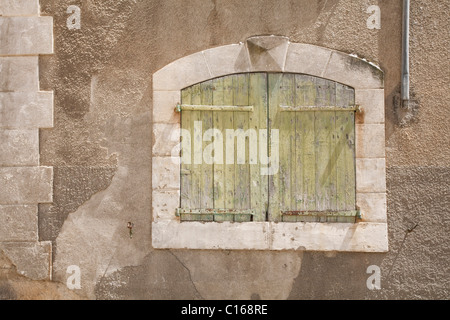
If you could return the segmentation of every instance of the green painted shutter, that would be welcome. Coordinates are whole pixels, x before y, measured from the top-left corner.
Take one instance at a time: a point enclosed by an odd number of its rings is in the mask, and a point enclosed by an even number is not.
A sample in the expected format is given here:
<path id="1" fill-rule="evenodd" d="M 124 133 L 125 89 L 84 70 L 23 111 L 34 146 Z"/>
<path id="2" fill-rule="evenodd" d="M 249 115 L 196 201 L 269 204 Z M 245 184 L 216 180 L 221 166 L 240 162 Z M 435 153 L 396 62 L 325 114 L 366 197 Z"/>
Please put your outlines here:
<path id="1" fill-rule="evenodd" d="M 260 153 L 251 152 L 250 143 L 253 147 L 258 143 L 260 130 L 267 130 L 267 102 L 266 91 L 267 75 L 263 73 L 232 75 L 216 79 L 192 86 L 182 91 L 182 103 L 185 107 L 181 115 L 182 128 L 189 130 L 191 139 L 182 142 L 182 150 L 190 150 L 190 157 L 181 157 L 192 160 L 190 164 L 182 162 L 181 173 L 181 208 L 179 212 L 182 221 L 234 221 L 238 222 L 255 221 L 264 221 L 267 202 L 267 178 L 260 175 L 260 159 L 255 159 Z M 231 134 L 240 130 L 246 134 L 250 128 L 256 135 L 245 136 L 245 152 L 238 152 L 237 148 L 238 138 Z M 211 164 L 207 163 L 202 155 L 212 150 L 213 159 L 217 152 L 222 153 L 221 161 L 215 161 Z M 214 137 L 209 141 L 204 141 L 205 135 L 209 129 L 216 129 Z M 227 146 L 235 146 L 227 153 Z M 196 123 L 201 123 L 201 132 L 199 127 Z M 228 130 L 232 130 L 228 136 Z"/>
<path id="2" fill-rule="evenodd" d="M 305 75 L 283 74 L 269 74 L 269 117 L 270 129 L 278 129 L 280 138 L 280 173 L 269 177 L 269 216 L 271 221 L 296 222 L 301 221 L 340 222 L 354 222 L 356 214 L 355 205 L 355 158 L 354 93 L 353 89 L 331 81 Z"/>
<path id="3" fill-rule="evenodd" d="M 182 221 L 274 221 L 295 222 L 300 221 L 353 222 L 355 218 L 355 162 L 354 89 L 335 82 L 310 76 L 295 74 L 250 73 L 223 77 L 192 86 L 182 91 L 182 128 L 190 131 L 190 138 L 182 141 L 182 150 L 189 150 L 189 155 L 183 154 L 182 158 L 191 160 L 191 164 L 181 163 L 181 207 L 179 213 Z M 279 151 L 279 171 L 268 176 L 260 174 L 262 166 L 260 155 Z M 256 143 L 253 136 L 246 136 L 245 153 L 238 152 L 236 137 L 227 135 L 227 129 L 246 131 L 250 129 L 256 134 Z M 214 156 L 218 153 L 223 162 L 205 163 L 202 153 L 210 151 L 214 143 Z M 270 135 L 273 130 L 279 130 L 279 146 L 274 150 L 275 137 Z M 205 134 L 211 129 L 216 129 L 214 138 L 209 141 L 204 141 Z M 260 131 L 269 136 L 268 145 L 261 146 Z M 227 145 L 234 145 L 232 164 L 226 162 L 230 155 Z M 251 150 L 257 144 L 256 154 Z M 262 153 L 260 148 L 268 148 Z"/>

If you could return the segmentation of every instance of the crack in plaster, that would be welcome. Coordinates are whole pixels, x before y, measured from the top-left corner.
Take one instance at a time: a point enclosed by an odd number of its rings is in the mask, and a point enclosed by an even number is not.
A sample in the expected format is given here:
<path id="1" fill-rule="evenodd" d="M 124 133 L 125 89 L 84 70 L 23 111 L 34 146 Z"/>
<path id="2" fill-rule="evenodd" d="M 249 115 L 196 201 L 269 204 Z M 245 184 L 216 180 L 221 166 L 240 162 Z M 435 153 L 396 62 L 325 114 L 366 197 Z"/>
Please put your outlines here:
<path id="1" fill-rule="evenodd" d="M 206 300 L 205 299 L 201 294 L 195 284 L 192 278 L 192 275 L 190 270 L 179 258 L 179 257 L 170 250 L 167 251 L 173 256 L 174 256 L 177 261 L 188 271 L 189 278 L 195 290 L 202 300 Z"/>

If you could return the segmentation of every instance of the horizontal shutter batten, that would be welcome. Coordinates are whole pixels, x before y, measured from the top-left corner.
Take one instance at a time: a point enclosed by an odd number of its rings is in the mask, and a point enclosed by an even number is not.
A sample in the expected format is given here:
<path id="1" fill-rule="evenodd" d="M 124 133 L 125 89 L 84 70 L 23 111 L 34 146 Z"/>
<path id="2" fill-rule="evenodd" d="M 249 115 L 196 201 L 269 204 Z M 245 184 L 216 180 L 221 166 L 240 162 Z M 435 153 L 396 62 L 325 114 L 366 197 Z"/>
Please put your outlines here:
<path id="1" fill-rule="evenodd" d="M 245 112 L 253 112 L 254 108 L 253 106 L 230 106 L 208 105 L 187 105 L 183 104 L 181 105 L 177 105 L 176 110 L 177 112 L 188 111 L 222 111 L 227 112 L 225 111 Z"/>

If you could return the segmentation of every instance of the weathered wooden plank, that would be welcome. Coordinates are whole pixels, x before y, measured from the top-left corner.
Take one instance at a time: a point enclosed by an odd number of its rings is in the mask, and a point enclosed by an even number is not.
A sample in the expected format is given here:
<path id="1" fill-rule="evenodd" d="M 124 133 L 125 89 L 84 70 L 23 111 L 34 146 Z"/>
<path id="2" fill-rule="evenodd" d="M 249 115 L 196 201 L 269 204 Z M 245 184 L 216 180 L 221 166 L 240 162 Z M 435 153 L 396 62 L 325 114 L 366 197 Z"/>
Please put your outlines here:
<path id="1" fill-rule="evenodd" d="M 191 181 L 191 190 L 190 194 L 191 198 L 191 203 L 190 208 L 201 208 L 201 192 L 202 166 L 203 158 L 202 160 L 203 152 L 203 129 L 202 116 L 200 111 L 191 111 L 191 117 L 190 130 L 192 137 L 192 150 Z M 191 91 L 191 103 L 200 104 L 201 102 L 201 87 L 199 84 L 192 86 Z"/>
<path id="2" fill-rule="evenodd" d="M 268 139 L 269 147 L 272 145 L 272 130 L 279 130 L 280 121 L 277 117 L 280 115 L 277 111 L 279 103 L 279 90 L 282 78 L 280 74 L 268 74 L 268 114 Z M 280 206 L 280 172 L 277 173 L 279 174 L 269 175 L 269 188 L 268 192 L 269 196 L 268 215 L 268 221 L 281 221 Z M 269 148 L 269 158 L 272 152 L 279 152 L 279 150 L 272 150 Z"/>
<path id="3" fill-rule="evenodd" d="M 338 211 L 305 211 L 307 212 L 301 211 L 282 211 L 282 214 L 288 216 L 317 216 L 338 217 L 355 217 L 360 213 L 356 210 L 342 210 Z"/>
<path id="4" fill-rule="evenodd" d="M 316 99 L 314 105 L 319 107 L 322 106 L 332 106 L 336 105 L 336 82 L 320 78 L 314 78 L 315 87 L 316 91 Z"/>
<path id="5" fill-rule="evenodd" d="M 278 107 L 280 105 L 288 105 L 293 106 L 295 103 L 295 76 L 292 74 L 269 74 L 269 134 L 272 129 L 279 130 L 279 142 L 278 149 L 269 151 L 279 153 L 279 169 L 278 174 L 269 175 L 269 217 L 271 221 L 281 221 L 280 209 L 290 209 L 292 205 L 292 197 L 296 197 L 295 192 L 292 187 L 295 176 L 293 165 L 293 157 L 295 157 L 295 135 L 296 121 L 294 117 L 287 113 L 280 113 Z M 272 144 L 270 135 L 269 144 Z"/>
<path id="6" fill-rule="evenodd" d="M 212 208 L 194 209 L 180 208 L 176 210 L 178 215 L 184 214 L 201 215 L 207 215 L 211 214 L 218 215 L 216 214 L 235 215 L 242 215 L 240 214 L 249 215 L 255 215 L 256 211 L 251 209 L 236 209 L 216 208 Z"/>
<path id="7" fill-rule="evenodd" d="M 335 157 L 334 148 L 335 150 L 335 112 L 315 112 L 315 123 L 316 167 L 316 207 L 318 211 L 333 210 L 336 208 L 336 170 L 334 161 Z"/>
<path id="8" fill-rule="evenodd" d="M 227 197 L 230 201 L 234 200 L 229 196 L 227 196 L 227 181 L 226 177 L 227 171 L 227 165 L 225 160 L 226 152 L 225 137 L 226 129 L 232 129 L 232 122 L 226 125 L 226 118 L 232 116 L 232 112 L 213 112 L 214 122 L 214 128 L 221 132 L 223 141 L 222 150 L 223 160 L 221 164 L 214 164 L 214 193 L 215 197 L 214 202 L 214 208 L 228 208 Z M 230 76 L 221 78 L 215 80 L 214 85 L 213 103 L 218 106 L 232 104 L 233 102 L 233 94 L 230 89 L 232 85 L 232 79 Z M 214 214 L 214 221 L 219 222 L 230 221 L 234 221 L 234 216 L 228 213 L 224 212 L 219 214 Z M 231 190 L 231 196 L 234 197 L 234 183 Z M 233 169 L 234 171 L 234 165 L 231 165 Z"/>
<path id="9" fill-rule="evenodd" d="M 296 210 L 316 210 L 315 182 L 315 163 L 316 159 L 315 148 L 315 131 L 314 127 L 315 121 L 315 116 L 314 112 L 304 112 L 295 114 L 296 122 L 296 170 L 295 174 L 296 186 Z M 310 76 L 300 75 L 296 75 L 295 79 L 296 83 L 296 105 L 311 105 L 315 103 L 316 95 L 316 91 L 314 85 Z"/>
<path id="10" fill-rule="evenodd" d="M 252 221 L 265 221 L 266 217 L 266 211 L 268 199 L 268 177 L 261 174 L 261 164 L 260 157 L 261 151 L 261 145 L 258 144 L 257 153 L 251 155 L 250 168 L 250 188 L 251 208 L 256 210 L 256 213 Z M 259 130 L 267 130 L 267 75 L 264 73 L 256 73 L 250 75 L 249 92 L 249 104 L 255 105 L 255 112 L 249 115 L 249 128 L 255 130 L 259 140 Z M 267 151 L 267 145 L 263 146 Z"/>
<path id="11" fill-rule="evenodd" d="M 259 85 L 261 86 L 260 90 L 264 92 L 264 95 L 260 96 L 261 101 L 259 101 L 259 132 L 258 139 L 262 139 L 262 136 L 264 136 L 268 142 L 269 133 L 268 128 L 268 120 L 269 114 L 268 107 L 268 94 L 267 90 L 268 84 L 268 75 L 265 73 L 259 75 Z M 261 209 L 260 215 L 257 215 L 257 221 L 266 221 L 268 217 L 269 195 L 269 178 L 267 175 L 263 175 L 262 170 L 262 156 L 268 155 L 269 147 L 266 142 L 266 145 L 262 147 L 266 149 L 263 153 L 259 148 L 258 150 L 260 175 Z M 261 149 L 261 144 L 257 146 Z"/>
<path id="12" fill-rule="evenodd" d="M 325 222 L 354 223 L 359 212 L 355 210 L 351 210 L 349 211 L 327 212 L 326 211 L 314 212 L 315 211 L 307 212 L 282 212 L 283 216 L 282 221 L 285 222 Z"/>
<path id="13" fill-rule="evenodd" d="M 280 206 L 282 210 L 292 210 L 295 202 L 295 160 L 296 155 L 295 144 L 296 118 L 289 114 L 280 113 L 278 116 L 281 121 L 279 128 L 280 128 L 280 181 L 281 185 L 280 192 Z M 284 105 L 293 106 L 295 105 L 295 95 L 296 90 L 295 83 L 295 74 L 283 74 L 280 88 L 279 103 Z"/>
<path id="14" fill-rule="evenodd" d="M 234 129 L 234 117 L 233 112 L 221 112 L 222 121 L 222 125 L 221 130 L 224 137 L 224 168 L 223 184 L 224 190 L 224 208 L 233 209 L 234 207 L 234 199 L 235 195 L 234 180 L 235 175 L 234 164 L 227 164 L 226 159 L 226 129 Z M 226 76 L 223 81 L 223 103 L 228 105 L 234 103 L 233 80 L 233 76 Z M 230 215 L 217 215 L 216 218 L 219 221 L 234 221 L 234 216 Z"/>
<path id="15" fill-rule="evenodd" d="M 355 146 L 354 142 L 355 130 L 355 112 L 347 111 L 349 112 L 336 112 L 336 168 L 336 173 L 337 209 L 342 210 L 350 210 L 355 209 L 356 204 L 355 185 Z M 336 104 L 345 107 L 354 105 L 355 101 L 355 96 L 354 89 L 342 84 L 336 84 Z M 343 221 L 339 217 L 336 222 Z"/>
<path id="16" fill-rule="evenodd" d="M 181 174 L 180 181 L 181 202 L 180 204 L 182 208 L 187 208 L 191 207 L 191 200 L 192 198 L 191 193 L 192 189 L 191 188 L 192 178 L 191 174 L 192 166 L 192 139 L 182 139 L 182 150 L 181 173 L 185 172 L 190 174 Z M 186 112 L 181 115 L 181 127 L 190 130 L 192 121 L 191 116 L 191 112 Z M 183 89 L 181 96 L 182 100 L 181 103 L 191 103 L 191 88 Z"/>
<path id="17" fill-rule="evenodd" d="M 300 132 L 302 138 L 300 142 L 301 155 L 300 156 L 302 165 L 299 169 L 298 179 L 301 184 L 301 188 L 300 190 L 302 197 L 302 201 L 299 210 L 314 210 L 317 208 L 316 203 L 316 168 L 315 133 L 315 113 L 313 112 L 306 113 L 297 114 L 296 118 L 298 123 L 301 123 Z"/>
<path id="18" fill-rule="evenodd" d="M 238 141 L 236 141 L 236 151 L 235 178 L 235 188 L 236 192 L 235 207 L 237 209 L 250 209 L 250 177 L 249 154 L 249 139 L 246 137 L 245 149 L 238 148 Z M 234 105 L 248 105 L 249 93 L 249 74 L 244 74 L 242 75 L 237 75 L 234 79 Z M 240 130 L 247 131 L 249 126 L 248 114 L 244 112 L 234 112 L 234 130 Z M 241 223 L 241 219 L 246 221 L 248 217 L 237 215 L 234 220 Z"/>
<path id="19" fill-rule="evenodd" d="M 222 154 L 222 161 L 218 163 L 213 163 L 213 173 L 214 193 L 213 208 L 225 208 L 225 166 L 223 160 L 223 156 L 225 155 L 223 135 L 222 133 L 224 128 L 224 120 L 222 112 L 213 112 L 213 128 L 217 130 L 222 135 L 222 139 L 218 139 L 219 137 L 214 136 L 214 142 L 217 142 L 218 140 L 222 140 L 222 146 L 215 144 L 216 148 L 221 148 Z M 225 92 L 223 84 L 225 79 L 219 78 L 214 80 L 213 81 L 213 104 L 216 106 L 220 106 L 224 105 L 224 92 Z M 222 213 L 219 217 L 214 217 L 215 221 L 224 221 L 226 216 Z"/>
<path id="20" fill-rule="evenodd" d="M 281 79 L 281 75 L 277 74 L 268 74 L 268 134 L 269 154 L 269 158 L 271 151 L 271 134 L 273 129 L 278 130 L 277 112 L 278 90 L 280 86 Z M 279 174 L 274 175 L 269 175 L 269 186 L 268 191 L 269 195 L 268 216 L 268 221 L 274 221 L 281 216 L 280 212 L 279 203 Z"/>
<path id="21" fill-rule="evenodd" d="M 227 134 L 227 130 L 230 129 L 234 130 L 234 112 L 222 112 L 223 122 L 223 126 L 222 131 L 225 136 L 225 179 L 224 183 L 225 193 L 225 208 L 230 209 L 235 209 L 235 154 L 235 147 L 232 151 L 226 148 L 234 144 L 234 138 L 229 137 Z M 224 93 L 224 102 L 228 104 L 233 104 L 234 100 L 234 92 L 233 88 L 235 76 L 229 76 L 224 78 L 224 82 L 223 85 L 225 90 Z M 232 222 L 234 219 L 232 217 Z M 232 153 L 232 157 L 230 153 Z"/>
<path id="22" fill-rule="evenodd" d="M 355 136 L 354 116 L 353 112 L 336 113 L 336 135 L 337 139 L 336 144 L 336 172 L 337 210 L 350 210 L 354 209 L 356 204 L 355 183 L 355 155 L 354 134 Z"/>
<path id="23" fill-rule="evenodd" d="M 315 105 L 317 93 L 316 89 L 316 85 L 314 80 L 315 78 L 311 76 L 305 75 L 296 75 L 296 106 L 310 106 Z"/>
<path id="24" fill-rule="evenodd" d="M 254 110 L 254 106 L 245 106 L 217 105 L 192 105 L 182 104 L 177 106 L 177 110 L 180 111 L 204 111 L 225 112 L 230 111 L 249 112 L 253 112 Z M 222 80 L 223 82 L 223 78 L 219 78 Z"/>
<path id="25" fill-rule="evenodd" d="M 316 150 L 316 209 L 320 211 L 327 210 L 336 210 L 336 177 L 335 154 L 335 118 L 336 112 L 332 111 L 317 111 L 315 114 L 315 128 Z M 336 104 L 336 83 L 325 79 L 315 78 L 317 96 L 315 106 L 328 106 Z"/>
<path id="26" fill-rule="evenodd" d="M 280 105 L 279 107 L 279 111 L 282 112 L 301 112 L 322 111 L 354 111 L 358 110 L 358 105 L 338 106 L 290 106 Z"/>
<path id="27" fill-rule="evenodd" d="M 355 90 L 352 88 L 342 84 L 338 83 L 336 83 L 336 106 L 344 107 L 353 106 L 355 105 Z"/>
<path id="28" fill-rule="evenodd" d="M 200 182 L 201 192 L 201 199 L 200 208 L 212 208 L 214 205 L 213 201 L 214 197 L 213 178 L 213 165 L 206 162 L 203 155 L 201 170 L 201 178 Z M 213 111 L 200 111 L 201 115 L 202 126 L 202 153 L 204 154 L 205 149 L 209 142 L 203 141 L 204 136 L 207 131 L 213 129 Z M 213 86 L 212 81 L 208 81 L 201 84 L 201 103 L 204 105 L 211 105 L 213 102 Z"/>
<path id="29" fill-rule="evenodd" d="M 184 213 L 180 215 L 180 220 L 186 222 L 190 221 L 191 222 L 199 221 L 206 222 L 210 222 L 214 221 L 214 215 L 212 214 L 184 214 Z"/>

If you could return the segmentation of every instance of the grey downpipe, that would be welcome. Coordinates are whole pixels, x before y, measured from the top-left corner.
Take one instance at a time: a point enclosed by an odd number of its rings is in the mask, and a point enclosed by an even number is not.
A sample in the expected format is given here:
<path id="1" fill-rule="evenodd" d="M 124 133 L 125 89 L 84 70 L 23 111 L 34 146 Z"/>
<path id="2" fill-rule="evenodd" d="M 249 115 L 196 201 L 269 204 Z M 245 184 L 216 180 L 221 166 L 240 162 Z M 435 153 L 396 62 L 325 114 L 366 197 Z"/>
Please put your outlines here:
<path id="1" fill-rule="evenodd" d="M 410 0 L 403 0 L 403 19 L 402 54 L 402 83 L 401 87 L 402 105 L 405 109 L 409 106 L 410 94 L 410 69 L 409 46 L 409 42 L 410 20 Z"/>

